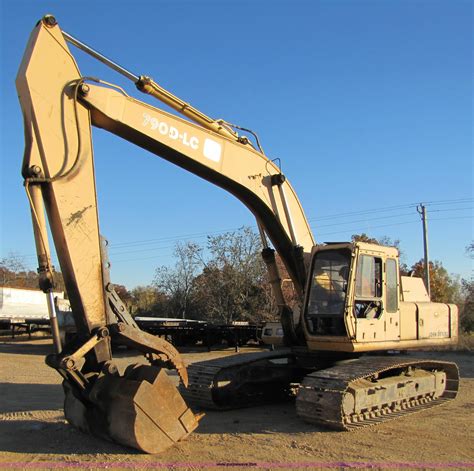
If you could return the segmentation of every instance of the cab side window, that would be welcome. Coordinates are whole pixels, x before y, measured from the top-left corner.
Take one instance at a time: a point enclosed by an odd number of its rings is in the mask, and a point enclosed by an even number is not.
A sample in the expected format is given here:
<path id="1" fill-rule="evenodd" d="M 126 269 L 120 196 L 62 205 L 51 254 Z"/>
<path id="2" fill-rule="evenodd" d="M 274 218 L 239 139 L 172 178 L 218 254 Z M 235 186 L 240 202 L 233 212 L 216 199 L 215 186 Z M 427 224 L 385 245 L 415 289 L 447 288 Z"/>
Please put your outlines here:
<path id="1" fill-rule="evenodd" d="M 386 303 L 386 308 L 387 312 L 392 313 L 396 312 L 398 309 L 398 301 L 397 264 L 396 260 L 392 259 L 387 259 L 386 264 Z"/>
<path id="2" fill-rule="evenodd" d="M 380 258 L 367 255 L 361 255 L 358 260 L 356 275 L 355 298 L 355 305 L 354 303 L 355 314 L 357 318 L 375 319 L 380 317 L 382 310 L 382 259 Z"/>
<path id="3" fill-rule="evenodd" d="M 356 298 L 378 298 L 382 296 L 382 259 L 371 256 L 363 255 L 359 258 L 356 277 Z"/>

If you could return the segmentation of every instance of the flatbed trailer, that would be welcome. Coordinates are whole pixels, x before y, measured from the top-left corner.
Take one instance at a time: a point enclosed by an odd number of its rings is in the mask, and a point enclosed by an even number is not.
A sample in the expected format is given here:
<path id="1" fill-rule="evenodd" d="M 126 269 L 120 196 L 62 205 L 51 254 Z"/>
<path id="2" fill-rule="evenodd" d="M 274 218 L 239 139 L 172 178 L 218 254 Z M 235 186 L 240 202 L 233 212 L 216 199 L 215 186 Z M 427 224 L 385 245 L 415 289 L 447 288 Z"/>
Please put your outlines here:
<path id="1" fill-rule="evenodd" d="M 235 322 L 231 324 L 217 324 L 198 320 L 144 317 L 136 317 L 135 320 L 141 329 L 154 335 L 160 336 L 165 338 L 177 347 L 190 346 L 201 344 L 209 349 L 214 346 L 221 345 L 224 343 L 232 347 L 238 348 L 247 344 L 252 341 L 259 342 L 262 327 L 258 324 L 254 324 L 247 322 Z"/>

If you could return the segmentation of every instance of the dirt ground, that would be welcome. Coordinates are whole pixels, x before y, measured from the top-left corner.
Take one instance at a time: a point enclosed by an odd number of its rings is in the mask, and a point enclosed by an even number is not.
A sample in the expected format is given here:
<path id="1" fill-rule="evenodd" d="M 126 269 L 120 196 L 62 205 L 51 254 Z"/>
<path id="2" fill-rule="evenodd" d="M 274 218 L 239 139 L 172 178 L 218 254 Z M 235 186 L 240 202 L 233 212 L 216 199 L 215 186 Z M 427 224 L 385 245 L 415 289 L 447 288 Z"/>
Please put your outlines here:
<path id="1" fill-rule="evenodd" d="M 62 408 L 63 396 L 59 375 L 44 364 L 44 357 L 51 349 L 49 339 L 8 339 L 3 337 L 0 341 L 0 469 L 51 469 L 61 467 L 84 469 L 120 468 L 139 469 L 155 468 L 168 469 L 291 469 L 362 468 L 461 469 L 474 468 L 474 359 L 472 353 L 452 352 L 423 352 L 415 355 L 454 361 L 459 365 L 462 377 L 460 393 L 457 399 L 449 404 L 386 423 L 373 428 L 349 432 L 335 432 L 304 423 L 296 415 L 293 403 L 287 403 L 227 412 L 210 412 L 203 418 L 199 427 L 190 437 L 160 455 L 147 455 L 85 435 L 65 423 Z M 234 354 L 231 349 L 209 353 L 185 353 L 184 358 L 188 363 L 213 357 Z M 127 362 L 131 358 L 122 358 L 120 362 Z"/>

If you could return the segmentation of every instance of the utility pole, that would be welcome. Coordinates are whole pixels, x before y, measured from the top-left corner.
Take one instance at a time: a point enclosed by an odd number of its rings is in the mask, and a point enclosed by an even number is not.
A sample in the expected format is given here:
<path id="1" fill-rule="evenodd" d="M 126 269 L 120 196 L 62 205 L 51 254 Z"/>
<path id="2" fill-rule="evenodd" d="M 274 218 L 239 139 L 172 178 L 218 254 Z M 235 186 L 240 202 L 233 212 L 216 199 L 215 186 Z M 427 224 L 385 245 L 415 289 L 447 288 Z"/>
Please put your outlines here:
<path id="1" fill-rule="evenodd" d="M 424 257 L 425 281 L 426 288 L 429 296 L 431 299 L 430 280 L 429 266 L 428 243 L 428 233 L 427 222 L 426 207 L 421 202 L 417 207 L 417 211 L 421 216 L 422 223 L 423 229 Z"/>

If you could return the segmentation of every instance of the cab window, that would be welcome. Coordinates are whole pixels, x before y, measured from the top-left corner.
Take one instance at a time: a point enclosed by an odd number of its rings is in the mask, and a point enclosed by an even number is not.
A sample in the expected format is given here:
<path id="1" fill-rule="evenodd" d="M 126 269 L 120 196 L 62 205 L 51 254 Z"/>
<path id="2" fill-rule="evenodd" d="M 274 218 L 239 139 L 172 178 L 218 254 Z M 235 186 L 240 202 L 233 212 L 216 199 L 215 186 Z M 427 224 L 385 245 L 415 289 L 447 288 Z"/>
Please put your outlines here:
<path id="1" fill-rule="evenodd" d="M 381 297 L 382 293 L 382 279 L 381 274 L 382 262 L 380 258 L 378 258 L 366 255 L 359 256 L 356 278 L 356 297 L 361 298 L 372 298 Z"/>
<path id="2" fill-rule="evenodd" d="M 386 264 L 386 294 L 387 298 L 386 307 L 387 312 L 393 313 L 398 310 L 398 288 L 397 265 L 396 260 L 392 259 L 387 259 Z"/>
<path id="3" fill-rule="evenodd" d="M 329 249 L 317 252 L 313 260 L 311 282 L 306 311 L 306 319 L 309 332 L 316 335 L 345 335 L 344 312 L 346 302 L 347 288 L 351 261 L 352 259 L 350 250 L 344 249 Z"/>
<path id="4" fill-rule="evenodd" d="M 362 319 L 377 319 L 381 317 L 382 311 L 382 259 L 380 258 L 367 255 L 361 255 L 358 259 L 356 274 L 354 310 L 355 316 Z"/>

